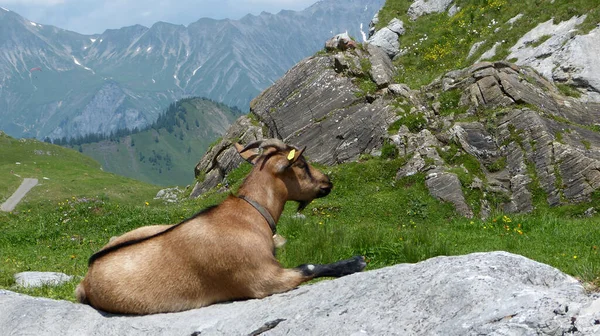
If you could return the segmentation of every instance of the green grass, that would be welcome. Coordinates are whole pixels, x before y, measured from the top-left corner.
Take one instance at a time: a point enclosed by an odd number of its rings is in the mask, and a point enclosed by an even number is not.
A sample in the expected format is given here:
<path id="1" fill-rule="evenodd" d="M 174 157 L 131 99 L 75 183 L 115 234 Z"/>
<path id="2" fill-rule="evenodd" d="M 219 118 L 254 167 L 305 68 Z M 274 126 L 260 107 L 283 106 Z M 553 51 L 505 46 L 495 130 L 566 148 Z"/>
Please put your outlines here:
<path id="1" fill-rule="evenodd" d="M 579 34 L 586 34 L 600 22 L 600 4 L 595 0 L 558 0 L 554 1 L 536 0 L 525 0 L 517 2 L 505 0 L 458 0 L 453 3 L 461 9 L 452 18 L 445 13 L 424 15 L 414 21 L 409 19 L 407 11 L 413 0 L 388 0 L 379 13 L 378 29 L 385 27 L 394 16 L 403 21 L 406 32 L 401 38 L 401 48 L 404 54 L 395 61 L 399 69 L 397 82 L 405 83 L 415 90 L 449 71 L 469 66 L 496 43 L 502 41 L 493 60 L 501 60 L 509 55 L 509 49 L 526 33 L 541 23 L 554 18 L 554 24 L 571 18 L 576 15 L 587 15 L 586 20 L 579 27 Z M 469 51 L 475 42 L 486 41 L 471 58 L 467 58 Z M 523 14 L 523 18 L 511 25 L 506 22 L 518 14 Z M 543 37 L 533 44 L 543 43 L 548 37 Z"/>
<path id="2" fill-rule="evenodd" d="M 440 109 L 439 114 L 443 116 L 453 115 L 458 115 L 462 114 L 466 112 L 469 106 L 459 106 L 460 99 L 462 92 L 458 89 L 455 89 L 447 91 L 441 93 L 439 99 L 440 105 Z"/>
<path id="3" fill-rule="evenodd" d="M 365 255 L 369 262 L 368 270 L 400 263 L 412 263 L 441 255 L 456 255 L 482 251 L 506 250 L 549 264 L 586 281 L 600 283 L 600 257 L 597 252 L 600 239 L 600 222 L 597 218 L 582 218 L 582 213 L 591 205 L 600 206 L 600 195 L 596 195 L 593 203 L 557 208 L 541 207 L 532 214 L 505 216 L 497 212 L 487 220 L 474 220 L 463 218 L 455 212 L 452 206 L 432 198 L 424 185 L 424 174 L 419 174 L 396 181 L 395 172 L 405 162 L 404 158 L 387 160 L 372 158 L 366 161 L 321 168 L 330 175 L 334 184 L 333 192 L 327 197 L 315 200 L 304 212 L 305 218 L 295 217 L 295 204 L 288 204 L 278 226 L 278 231 L 289 241 L 278 253 L 278 258 L 285 267 L 293 267 L 305 263 L 327 263 L 354 255 Z M 175 223 L 192 215 L 204 207 L 220 202 L 226 195 L 212 191 L 195 200 L 189 200 L 176 204 L 125 202 L 116 199 L 104 200 L 98 198 L 76 199 L 43 202 L 39 206 L 22 206 L 13 214 L 0 214 L 0 248 L 2 255 L 0 262 L 0 287 L 30 294 L 74 301 L 73 292 L 76 281 L 60 286 L 48 286 L 33 290 L 14 288 L 13 274 L 23 271 L 56 271 L 83 277 L 87 268 L 87 258 L 107 242 L 110 237 L 144 225 L 162 223 Z M 228 182 L 235 190 L 250 169 L 250 165 L 245 164 L 228 176 Z"/>
<path id="4" fill-rule="evenodd" d="M 556 84 L 556 85 L 558 89 L 563 95 L 571 97 L 580 98 L 582 94 L 577 89 L 570 85 L 559 83 Z"/>

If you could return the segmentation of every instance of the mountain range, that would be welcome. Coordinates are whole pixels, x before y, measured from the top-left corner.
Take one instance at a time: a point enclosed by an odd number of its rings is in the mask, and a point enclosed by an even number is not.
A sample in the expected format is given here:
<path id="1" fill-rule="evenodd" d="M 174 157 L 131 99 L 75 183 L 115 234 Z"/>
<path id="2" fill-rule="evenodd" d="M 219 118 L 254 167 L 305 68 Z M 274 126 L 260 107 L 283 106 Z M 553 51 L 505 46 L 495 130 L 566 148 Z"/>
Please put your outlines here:
<path id="1" fill-rule="evenodd" d="M 91 133 L 106 133 L 124 128 L 140 128 L 153 122 L 171 102 L 186 97 L 201 96 L 246 110 L 251 99 L 271 84 L 297 62 L 321 49 L 325 40 L 338 33 L 348 31 L 351 36 L 361 40 L 370 20 L 383 4 L 384 0 L 322 0 L 302 11 L 282 11 L 276 14 L 247 15 L 239 20 L 203 18 L 186 26 L 160 22 L 148 27 L 136 25 L 93 35 L 86 35 L 32 22 L 9 10 L 0 9 L 0 129 L 15 137 L 57 138 L 82 136 Z"/>

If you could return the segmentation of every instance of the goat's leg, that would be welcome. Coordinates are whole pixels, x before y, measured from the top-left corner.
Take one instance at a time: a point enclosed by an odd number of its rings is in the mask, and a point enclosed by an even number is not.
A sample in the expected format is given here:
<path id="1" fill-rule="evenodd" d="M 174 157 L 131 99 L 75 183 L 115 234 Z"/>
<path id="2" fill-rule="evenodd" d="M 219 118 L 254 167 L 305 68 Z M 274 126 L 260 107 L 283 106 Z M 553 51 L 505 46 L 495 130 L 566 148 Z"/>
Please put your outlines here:
<path id="1" fill-rule="evenodd" d="M 278 268 L 277 272 L 270 272 L 273 276 L 261 284 L 263 284 L 255 297 L 260 298 L 277 293 L 285 292 L 295 288 L 304 282 L 321 277 L 340 277 L 362 271 L 367 266 L 363 256 L 355 256 L 355 257 L 329 264 L 304 264 L 292 269 Z"/>
<path id="2" fill-rule="evenodd" d="M 297 267 L 297 268 L 303 275 L 311 278 L 328 277 L 340 277 L 361 271 L 367 266 L 364 257 L 360 256 L 355 256 L 355 257 L 329 264 L 304 264 Z"/>

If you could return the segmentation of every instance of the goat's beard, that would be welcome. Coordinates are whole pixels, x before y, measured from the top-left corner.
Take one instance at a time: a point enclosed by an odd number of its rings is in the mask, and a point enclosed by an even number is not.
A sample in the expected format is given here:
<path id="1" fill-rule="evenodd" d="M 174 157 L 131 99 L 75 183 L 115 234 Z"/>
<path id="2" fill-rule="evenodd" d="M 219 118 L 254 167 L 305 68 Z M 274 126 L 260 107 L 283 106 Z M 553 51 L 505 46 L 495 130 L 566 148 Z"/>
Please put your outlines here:
<path id="1" fill-rule="evenodd" d="M 298 207 L 297 212 L 300 212 L 304 210 L 311 202 L 312 201 L 298 201 Z"/>

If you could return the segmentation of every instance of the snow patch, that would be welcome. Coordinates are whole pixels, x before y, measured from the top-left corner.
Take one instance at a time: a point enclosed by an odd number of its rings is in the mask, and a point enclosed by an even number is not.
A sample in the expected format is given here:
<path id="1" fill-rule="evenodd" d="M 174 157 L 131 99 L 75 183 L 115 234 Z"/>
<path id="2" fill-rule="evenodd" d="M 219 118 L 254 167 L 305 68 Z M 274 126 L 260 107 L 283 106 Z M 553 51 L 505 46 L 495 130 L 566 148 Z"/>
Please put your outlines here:
<path id="1" fill-rule="evenodd" d="M 193 71 L 193 75 L 191 76 L 194 76 L 198 70 L 203 66 L 201 65 Z"/>
<path id="2" fill-rule="evenodd" d="M 89 71 L 93 73 L 94 74 L 96 73 L 91 69 L 87 67 L 82 65 L 75 57 L 76 56 L 72 56 L 73 58 L 74 63 L 79 66 L 83 67 L 84 69 Z"/>
<path id="3" fill-rule="evenodd" d="M 3 7 L 0 7 L 0 9 L 1 9 L 5 11 L 9 12 L 11 11 Z"/>
<path id="4" fill-rule="evenodd" d="M 367 37 L 367 36 L 363 30 L 363 23 L 361 23 L 360 26 L 360 32 L 362 36 L 363 40 L 363 42 L 366 42 L 368 40 Z"/>
<path id="5" fill-rule="evenodd" d="M 150 52 L 152 50 L 152 46 L 150 46 L 145 50 L 148 52 Z"/>
<path id="6" fill-rule="evenodd" d="M 98 39 L 91 38 L 90 37 L 90 41 L 93 43 Z"/>
<path id="7" fill-rule="evenodd" d="M 153 78 L 152 81 L 153 83 L 157 83 L 156 82 Z"/>
<path id="8" fill-rule="evenodd" d="M 37 27 L 41 27 L 42 26 L 34 22 L 30 21 L 29 23 L 33 26 Z"/>

